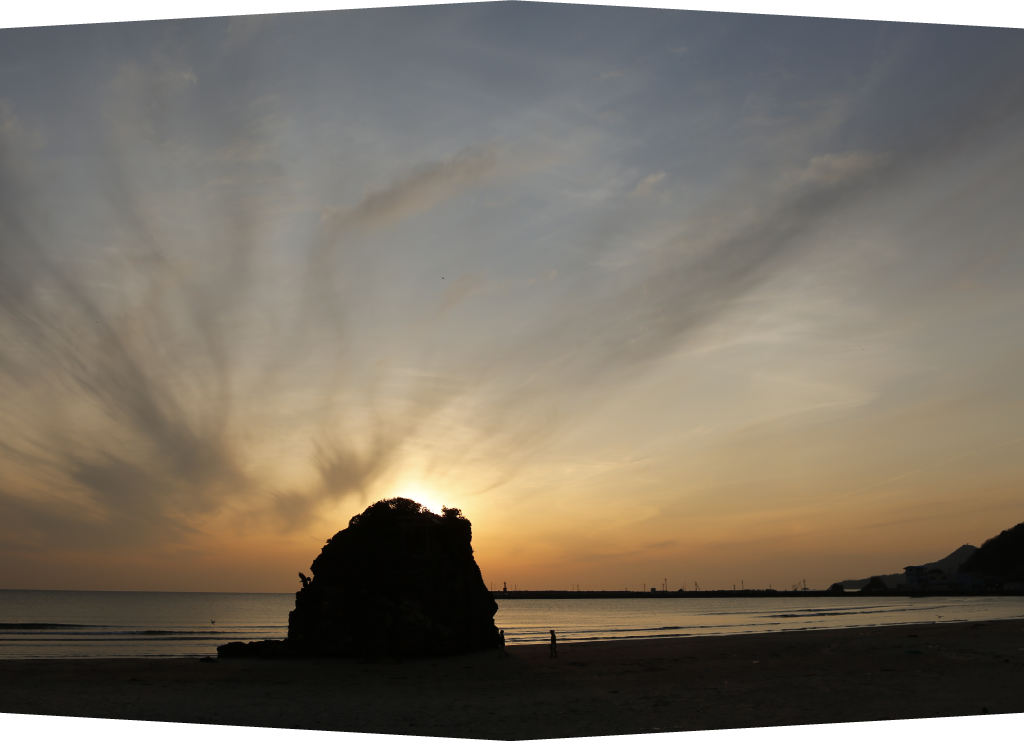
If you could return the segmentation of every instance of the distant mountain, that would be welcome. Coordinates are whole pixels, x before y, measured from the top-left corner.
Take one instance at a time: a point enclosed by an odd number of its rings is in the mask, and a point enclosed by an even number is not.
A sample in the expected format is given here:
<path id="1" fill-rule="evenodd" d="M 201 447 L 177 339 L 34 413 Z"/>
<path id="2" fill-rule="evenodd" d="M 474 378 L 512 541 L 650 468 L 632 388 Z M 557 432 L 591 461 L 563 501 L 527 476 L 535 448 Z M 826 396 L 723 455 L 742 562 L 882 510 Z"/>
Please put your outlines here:
<path id="1" fill-rule="evenodd" d="M 1021 523 L 988 540 L 965 561 L 960 568 L 962 571 L 982 574 L 987 577 L 996 577 L 1008 582 L 1017 582 L 1024 581 L 1024 523 Z"/>
<path id="2" fill-rule="evenodd" d="M 930 569 L 935 568 L 942 569 L 948 573 L 952 573 L 962 568 L 979 549 L 972 545 L 965 544 L 947 556 L 935 562 L 924 564 L 905 564 L 909 566 L 924 566 Z M 879 576 L 888 588 L 893 589 L 906 584 L 904 572 Z M 840 581 L 844 589 L 859 589 L 867 585 L 871 577 L 862 579 Z M 1021 524 L 1013 530 L 1020 530 L 1021 547 L 1024 547 L 1024 528 Z M 994 542 L 990 540 L 986 544 Z M 1021 554 L 1024 550 L 1019 550 Z"/>

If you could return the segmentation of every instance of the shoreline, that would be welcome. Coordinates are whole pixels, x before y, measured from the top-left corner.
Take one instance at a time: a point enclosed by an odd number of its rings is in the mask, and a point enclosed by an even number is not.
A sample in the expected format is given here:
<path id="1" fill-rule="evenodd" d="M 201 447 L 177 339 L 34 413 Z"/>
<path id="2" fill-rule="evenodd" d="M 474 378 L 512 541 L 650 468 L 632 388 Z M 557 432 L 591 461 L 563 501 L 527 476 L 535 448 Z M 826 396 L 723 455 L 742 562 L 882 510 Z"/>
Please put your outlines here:
<path id="1" fill-rule="evenodd" d="M 676 640 L 683 640 L 701 638 L 740 638 L 781 634 L 806 633 L 818 633 L 830 631 L 855 630 L 872 630 L 880 628 L 909 628 L 918 626 L 941 625 L 956 625 L 970 623 L 991 623 L 1016 620 L 1024 622 L 1024 618 L 990 618 L 983 620 L 958 619 L 934 621 L 877 624 L 860 626 L 832 626 L 785 628 L 769 631 L 741 631 L 722 633 L 689 633 L 664 635 L 598 638 L 576 641 L 559 637 L 559 644 L 585 645 L 587 644 L 604 645 L 615 642 L 630 643 L 641 641 Z M 518 641 L 509 638 L 506 646 L 547 646 L 549 641 Z"/>
<path id="2" fill-rule="evenodd" d="M 494 598 L 529 599 L 533 598 L 544 599 L 550 598 L 565 599 L 636 598 L 644 599 L 675 598 L 747 597 L 752 598 L 777 597 L 868 597 L 885 596 L 900 597 L 904 596 L 919 597 L 977 597 L 1024 596 L 1024 589 L 1008 590 L 907 590 L 893 589 L 865 592 L 855 589 L 833 592 L 826 590 L 808 589 L 808 591 L 740 589 L 736 590 L 699 590 L 646 592 L 638 590 L 508 590 L 488 590 Z M 117 594 L 271 596 L 293 597 L 297 592 L 175 591 L 126 589 L 118 590 L 49 589 L 18 588 L 0 588 L 0 594 L 18 592 L 45 593 Z"/>
<path id="3" fill-rule="evenodd" d="M 571 737 L 941 717 L 1024 712 L 1024 618 L 747 634 L 558 643 L 559 658 L 550 658 L 545 645 L 508 645 L 509 659 L 500 659 L 491 651 L 444 658 L 386 659 L 238 659 L 204 663 L 194 658 L 74 659 L 0 659 L 0 712 L 12 713 L 465 738 L 512 739 Z"/>
<path id="4" fill-rule="evenodd" d="M 832 597 L 841 599 L 880 598 L 979 597 L 1024 597 L 1024 590 L 976 591 L 934 590 L 907 591 L 890 589 L 865 592 L 858 590 L 849 590 L 842 592 L 831 592 L 827 590 L 789 591 L 765 590 L 713 590 L 668 592 L 596 591 L 520 590 L 507 592 L 492 590 L 491 594 L 496 600 L 543 599 L 672 599 L 748 598 L 753 599 L 778 598 L 827 598 Z"/>
<path id="5" fill-rule="evenodd" d="M 930 625 L 953 625 L 974 622 L 997 622 L 1011 620 L 1024 620 L 1024 617 L 990 617 L 982 619 L 960 618 L 884 623 L 850 626 L 838 625 L 826 625 L 794 627 L 781 627 L 771 630 L 740 630 L 721 632 L 700 632 L 658 633 L 651 635 L 588 637 L 584 639 L 573 639 L 566 628 L 559 629 L 559 641 L 576 645 L 590 643 L 601 645 L 619 641 L 627 643 L 679 639 L 749 637 L 767 635 L 844 630 L 872 630 L 878 628 L 894 628 Z M 15 661 L 143 660 L 198 659 L 209 656 L 217 657 L 217 646 L 211 646 L 208 650 L 177 654 L 153 655 L 87 656 L 0 656 L 0 662 Z M 42 623 L 3 623 L 0 628 L 43 632 L 51 628 L 92 627 L 85 625 Z M 508 647 L 544 646 L 548 644 L 547 637 L 519 639 L 513 636 L 506 636 Z M 245 643 L 252 642 L 284 643 L 286 634 L 276 638 L 256 637 L 249 638 L 241 637 L 233 640 Z M 685 626 L 668 626 L 652 630 L 686 630 Z M 260 658 L 258 655 L 246 658 Z"/>

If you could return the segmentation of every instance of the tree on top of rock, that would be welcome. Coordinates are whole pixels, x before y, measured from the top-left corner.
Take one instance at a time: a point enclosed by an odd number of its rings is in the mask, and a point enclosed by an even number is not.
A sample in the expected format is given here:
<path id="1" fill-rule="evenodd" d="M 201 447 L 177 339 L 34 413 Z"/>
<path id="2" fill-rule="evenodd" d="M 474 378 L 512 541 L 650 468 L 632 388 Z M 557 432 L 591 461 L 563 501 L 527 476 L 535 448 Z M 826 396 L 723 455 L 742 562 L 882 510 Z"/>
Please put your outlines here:
<path id="1" fill-rule="evenodd" d="M 395 516 L 434 515 L 428 508 L 410 499 L 400 497 L 396 497 L 391 499 L 381 500 L 369 506 L 363 513 L 353 516 L 348 523 L 350 527 L 388 521 Z"/>

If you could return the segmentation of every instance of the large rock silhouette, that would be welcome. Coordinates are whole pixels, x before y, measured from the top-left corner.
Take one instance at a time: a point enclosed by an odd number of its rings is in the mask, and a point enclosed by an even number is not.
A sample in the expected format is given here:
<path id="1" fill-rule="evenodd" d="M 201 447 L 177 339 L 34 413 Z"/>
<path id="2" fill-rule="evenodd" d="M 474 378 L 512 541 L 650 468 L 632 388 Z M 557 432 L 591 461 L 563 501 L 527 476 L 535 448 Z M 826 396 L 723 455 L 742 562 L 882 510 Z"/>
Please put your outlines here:
<path id="1" fill-rule="evenodd" d="M 458 509 L 444 508 L 438 516 L 412 500 L 397 498 L 377 502 L 350 520 L 349 526 L 330 539 L 312 565 L 313 579 L 303 579 L 303 586 L 296 596 L 296 608 L 289 614 L 288 651 L 301 655 L 342 656 L 405 656 L 456 654 L 496 647 L 499 636 L 493 621 L 498 605 L 486 587 L 473 555 L 471 524 Z"/>

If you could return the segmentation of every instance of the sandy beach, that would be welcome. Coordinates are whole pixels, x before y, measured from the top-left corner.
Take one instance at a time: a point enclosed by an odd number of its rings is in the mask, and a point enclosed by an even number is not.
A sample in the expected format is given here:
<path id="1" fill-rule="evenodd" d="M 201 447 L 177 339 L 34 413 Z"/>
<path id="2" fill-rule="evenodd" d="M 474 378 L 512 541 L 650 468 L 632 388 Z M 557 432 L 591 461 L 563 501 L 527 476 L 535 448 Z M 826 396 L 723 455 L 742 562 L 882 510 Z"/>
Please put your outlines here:
<path id="1" fill-rule="evenodd" d="M 495 651 L 440 659 L 380 660 L 223 660 L 211 664 L 192 659 L 0 660 L 0 712 L 486 739 L 526 739 L 922 718 L 1024 712 L 1024 619 L 786 633 L 561 644 L 558 658 L 549 658 L 548 646 L 511 646 L 509 659 L 497 659 Z"/>

